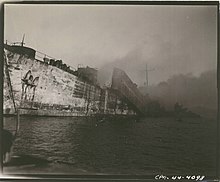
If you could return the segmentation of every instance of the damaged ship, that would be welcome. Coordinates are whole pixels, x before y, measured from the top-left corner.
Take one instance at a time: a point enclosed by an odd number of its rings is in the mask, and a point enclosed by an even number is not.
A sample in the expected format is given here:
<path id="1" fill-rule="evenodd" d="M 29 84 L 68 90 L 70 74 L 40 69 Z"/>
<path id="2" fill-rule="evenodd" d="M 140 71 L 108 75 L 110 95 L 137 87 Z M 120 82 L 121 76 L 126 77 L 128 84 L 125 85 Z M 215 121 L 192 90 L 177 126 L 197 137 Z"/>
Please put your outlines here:
<path id="1" fill-rule="evenodd" d="M 76 70 L 71 69 L 71 67 L 63 63 L 62 60 L 57 60 L 46 55 L 45 53 L 42 59 L 37 58 L 36 55 L 39 52 L 29 47 L 24 46 L 23 41 L 20 45 L 12 44 L 8 45 L 7 41 L 4 45 L 4 76 L 3 113 L 7 115 L 15 114 L 18 108 L 21 115 L 52 116 L 88 116 L 100 114 L 109 115 L 138 115 L 143 114 L 143 107 L 145 104 L 144 98 L 139 91 L 137 87 L 123 70 L 116 68 L 113 71 L 111 86 L 107 87 L 101 87 L 97 81 L 97 69 L 86 67 L 80 67 Z"/>

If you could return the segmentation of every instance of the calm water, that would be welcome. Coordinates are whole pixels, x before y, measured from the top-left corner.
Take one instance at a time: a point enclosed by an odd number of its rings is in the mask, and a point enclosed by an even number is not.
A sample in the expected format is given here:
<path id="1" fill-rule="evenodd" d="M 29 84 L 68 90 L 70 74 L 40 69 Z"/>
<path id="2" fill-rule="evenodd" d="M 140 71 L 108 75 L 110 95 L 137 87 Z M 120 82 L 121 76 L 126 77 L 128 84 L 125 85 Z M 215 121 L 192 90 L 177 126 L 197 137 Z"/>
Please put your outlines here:
<path id="1" fill-rule="evenodd" d="M 199 118 L 183 119 L 183 121 L 178 121 L 172 118 L 144 118 L 137 122 L 133 120 L 121 120 L 109 121 L 96 125 L 98 123 L 94 119 L 78 118 L 48 117 L 21 117 L 20 133 L 15 143 L 14 152 L 17 155 L 21 154 L 36 155 L 54 162 L 58 161 L 62 161 L 81 169 L 95 173 L 116 174 L 166 174 L 176 174 L 180 175 L 187 174 L 199 174 L 213 176 L 215 175 L 216 147 L 216 121 Z M 4 118 L 5 124 L 5 128 L 13 130 L 15 119 L 11 117 Z"/>

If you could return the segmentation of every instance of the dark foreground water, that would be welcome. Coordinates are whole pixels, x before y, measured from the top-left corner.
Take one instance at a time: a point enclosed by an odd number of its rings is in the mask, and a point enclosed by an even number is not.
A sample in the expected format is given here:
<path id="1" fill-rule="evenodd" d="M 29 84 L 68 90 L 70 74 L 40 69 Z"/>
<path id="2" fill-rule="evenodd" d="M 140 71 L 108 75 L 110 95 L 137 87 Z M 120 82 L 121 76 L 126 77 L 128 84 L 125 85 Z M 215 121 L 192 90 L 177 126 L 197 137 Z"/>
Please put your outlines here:
<path id="1" fill-rule="evenodd" d="M 181 121 L 171 118 L 144 118 L 139 121 L 131 120 L 117 120 L 104 122 L 97 125 L 97 121 L 93 119 L 83 118 L 43 117 L 21 117 L 20 132 L 14 146 L 14 155 L 21 155 L 25 154 L 38 156 L 56 163 L 58 161 L 64 162 L 68 165 L 95 174 L 101 173 L 106 174 L 142 174 L 146 175 L 155 174 L 162 174 L 166 175 L 173 174 L 183 175 L 198 174 L 209 176 L 215 176 L 216 148 L 216 121 L 199 118 L 186 118 Z M 4 118 L 5 124 L 5 128 L 13 130 L 15 125 L 15 118 L 9 117 Z M 51 171 L 55 174 L 60 171 Z"/>

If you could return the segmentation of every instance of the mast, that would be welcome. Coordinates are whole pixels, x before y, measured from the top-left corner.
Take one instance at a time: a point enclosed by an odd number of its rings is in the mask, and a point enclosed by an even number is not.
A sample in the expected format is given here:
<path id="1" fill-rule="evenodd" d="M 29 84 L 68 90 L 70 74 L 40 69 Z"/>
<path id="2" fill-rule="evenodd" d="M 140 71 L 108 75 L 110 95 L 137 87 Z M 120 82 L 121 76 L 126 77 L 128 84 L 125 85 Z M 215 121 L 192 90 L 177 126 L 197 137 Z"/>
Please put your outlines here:
<path id="1" fill-rule="evenodd" d="M 25 34 L 23 34 L 22 42 L 21 43 L 22 48 L 23 47 L 25 43 L 24 42 Z"/>
<path id="2" fill-rule="evenodd" d="M 147 62 L 146 65 L 146 86 L 148 89 L 148 71 Z"/>
<path id="3" fill-rule="evenodd" d="M 148 73 L 150 71 L 154 71 L 156 69 L 152 68 L 154 69 L 148 69 L 147 62 L 146 65 L 146 71 L 145 69 L 146 73 L 146 81 L 145 83 L 147 90 L 148 93 L 149 84 L 149 80 Z"/>

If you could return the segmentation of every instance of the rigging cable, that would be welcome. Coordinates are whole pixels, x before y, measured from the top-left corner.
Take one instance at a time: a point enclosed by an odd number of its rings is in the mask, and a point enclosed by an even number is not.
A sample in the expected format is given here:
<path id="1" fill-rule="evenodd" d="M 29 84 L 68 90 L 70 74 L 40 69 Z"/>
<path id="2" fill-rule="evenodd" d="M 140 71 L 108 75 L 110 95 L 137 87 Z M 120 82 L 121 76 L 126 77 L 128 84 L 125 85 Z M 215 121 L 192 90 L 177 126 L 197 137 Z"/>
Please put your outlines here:
<path id="1" fill-rule="evenodd" d="M 13 90 L 11 82 L 10 75 L 8 67 L 9 67 L 8 65 L 7 56 L 5 55 L 5 51 L 4 54 L 4 59 L 5 67 L 4 65 L 5 71 L 4 70 L 6 78 L 7 79 L 8 79 L 7 81 L 9 89 L 9 94 L 12 100 L 15 112 L 17 114 L 16 121 L 16 129 L 14 135 L 14 139 L 16 138 L 20 127 L 20 119 L 19 110 L 16 106 L 16 105 L 14 97 Z"/>

